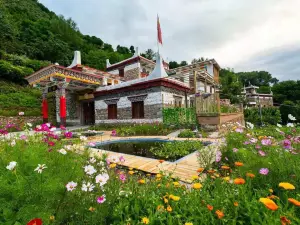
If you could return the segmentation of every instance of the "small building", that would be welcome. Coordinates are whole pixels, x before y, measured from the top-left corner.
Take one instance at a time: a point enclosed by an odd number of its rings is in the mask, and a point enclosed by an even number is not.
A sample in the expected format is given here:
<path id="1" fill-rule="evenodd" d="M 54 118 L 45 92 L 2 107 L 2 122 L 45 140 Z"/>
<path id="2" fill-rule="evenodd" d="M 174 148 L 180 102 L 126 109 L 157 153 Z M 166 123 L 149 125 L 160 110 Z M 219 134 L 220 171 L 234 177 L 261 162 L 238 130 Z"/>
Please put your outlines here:
<path id="1" fill-rule="evenodd" d="M 163 122 L 162 109 L 170 105 L 174 105 L 178 107 L 184 106 L 189 100 L 190 87 L 183 82 L 169 79 L 164 67 L 161 56 L 158 53 L 155 67 L 151 73 L 146 77 L 133 79 L 113 86 L 98 87 L 94 93 L 95 99 L 95 123 L 144 123 Z"/>
<path id="2" fill-rule="evenodd" d="M 131 57 L 129 58 L 114 64 L 110 64 L 109 59 L 106 60 L 106 71 L 110 73 L 110 74 L 117 75 L 126 81 L 136 79 L 142 78 L 148 76 L 153 70 L 155 66 L 155 62 L 144 57 L 139 54 L 138 48 L 136 48 L 135 54 Z M 163 65 L 166 70 L 170 69 L 169 68 L 169 65 L 163 59 Z"/>
<path id="3" fill-rule="evenodd" d="M 273 94 L 271 89 L 269 94 L 266 94 L 258 93 L 257 90 L 259 87 L 251 84 L 250 83 L 248 87 L 244 87 L 242 92 L 241 93 L 245 100 L 248 107 L 269 107 L 273 106 Z"/>

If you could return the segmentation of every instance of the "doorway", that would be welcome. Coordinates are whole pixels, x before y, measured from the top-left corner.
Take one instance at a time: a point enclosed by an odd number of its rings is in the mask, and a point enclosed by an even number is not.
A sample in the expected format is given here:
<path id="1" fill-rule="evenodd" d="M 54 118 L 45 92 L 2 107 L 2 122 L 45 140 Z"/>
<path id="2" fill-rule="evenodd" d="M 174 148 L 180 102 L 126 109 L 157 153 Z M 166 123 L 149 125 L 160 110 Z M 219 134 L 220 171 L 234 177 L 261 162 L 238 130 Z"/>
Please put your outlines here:
<path id="1" fill-rule="evenodd" d="M 94 125 L 95 123 L 95 106 L 94 101 L 90 101 L 88 102 L 84 102 L 82 103 L 83 113 L 83 125 Z"/>

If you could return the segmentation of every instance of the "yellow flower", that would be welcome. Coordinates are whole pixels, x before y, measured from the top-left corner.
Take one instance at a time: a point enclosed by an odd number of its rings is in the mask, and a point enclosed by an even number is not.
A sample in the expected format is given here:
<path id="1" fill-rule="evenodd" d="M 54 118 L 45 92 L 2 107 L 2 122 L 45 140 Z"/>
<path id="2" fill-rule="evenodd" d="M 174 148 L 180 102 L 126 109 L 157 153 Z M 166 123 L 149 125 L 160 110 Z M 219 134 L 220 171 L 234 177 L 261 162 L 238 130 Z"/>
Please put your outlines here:
<path id="1" fill-rule="evenodd" d="M 132 166 L 131 168 L 130 166 L 129 170 L 133 170 Z"/>
<path id="2" fill-rule="evenodd" d="M 55 220 L 55 216 L 53 215 L 51 216 L 50 217 L 50 221 L 54 221 Z"/>
<path id="3" fill-rule="evenodd" d="M 157 187 L 161 187 L 161 184 L 158 184 Z"/>
<path id="4" fill-rule="evenodd" d="M 230 177 L 228 176 L 226 177 L 225 177 L 222 179 L 228 182 L 230 179 Z"/>
<path id="5" fill-rule="evenodd" d="M 169 198 L 175 201 L 179 201 L 180 199 L 180 197 L 179 196 L 171 195 L 170 194 Z"/>
<path id="6" fill-rule="evenodd" d="M 145 224 L 149 224 L 149 219 L 147 217 L 143 217 L 142 219 L 142 223 Z"/>
<path id="7" fill-rule="evenodd" d="M 164 211 L 164 206 L 162 205 L 158 205 L 157 207 L 157 211 Z"/>
<path id="8" fill-rule="evenodd" d="M 151 176 L 151 174 L 147 173 L 146 176 Z"/>
<path id="9" fill-rule="evenodd" d="M 168 199 L 164 197 L 163 200 L 164 198 L 164 203 L 168 203 Z"/>
<path id="10" fill-rule="evenodd" d="M 273 189 L 269 189 L 269 192 L 272 193 L 274 192 Z"/>
<path id="11" fill-rule="evenodd" d="M 198 175 L 193 175 L 192 178 L 192 180 L 195 180 L 199 178 Z"/>
<path id="12" fill-rule="evenodd" d="M 145 184 L 145 180 L 144 179 L 140 179 L 139 181 L 138 179 L 138 183 L 143 184 Z"/>
<path id="13" fill-rule="evenodd" d="M 185 225 L 192 225 L 194 224 L 190 222 L 186 222 Z"/>
<path id="14" fill-rule="evenodd" d="M 203 187 L 202 186 L 200 183 L 194 183 L 192 187 L 195 189 L 199 189 Z"/>
<path id="15" fill-rule="evenodd" d="M 116 163 L 113 163 L 108 166 L 111 168 L 115 168 L 116 167 Z"/>
<path id="16" fill-rule="evenodd" d="M 274 211 L 278 209 L 278 207 L 274 201 L 270 199 L 266 198 L 260 198 L 259 201 L 263 203 L 267 208 Z"/>
<path id="17" fill-rule="evenodd" d="M 135 172 L 131 170 L 129 171 L 128 172 L 129 175 L 133 175 L 134 173 Z"/>
<path id="18" fill-rule="evenodd" d="M 160 174 L 156 174 L 157 179 L 158 178 L 161 178 L 163 176 Z"/>
<path id="19" fill-rule="evenodd" d="M 178 182 L 173 182 L 174 187 L 179 187 L 180 185 L 180 183 Z"/>
<path id="20" fill-rule="evenodd" d="M 167 207 L 167 211 L 170 212 L 172 212 L 172 208 L 169 204 Z"/>
<path id="21" fill-rule="evenodd" d="M 279 187 L 281 187 L 285 189 L 286 190 L 294 190 L 295 188 L 295 186 L 289 183 L 285 182 L 281 182 L 280 184 L 279 182 Z"/>
<path id="22" fill-rule="evenodd" d="M 92 207 L 90 207 L 89 210 L 90 212 L 94 212 L 96 209 Z"/>

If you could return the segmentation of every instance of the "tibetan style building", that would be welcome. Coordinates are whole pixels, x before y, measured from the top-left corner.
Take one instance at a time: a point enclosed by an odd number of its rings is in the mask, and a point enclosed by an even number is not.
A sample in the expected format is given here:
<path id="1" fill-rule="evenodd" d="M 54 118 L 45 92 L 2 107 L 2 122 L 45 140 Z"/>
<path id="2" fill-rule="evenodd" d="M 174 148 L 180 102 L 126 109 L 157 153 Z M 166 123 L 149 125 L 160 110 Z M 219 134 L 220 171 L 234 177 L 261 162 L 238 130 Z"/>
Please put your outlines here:
<path id="1" fill-rule="evenodd" d="M 76 50 L 72 64 L 68 67 L 64 67 L 59 65 L 51 65 L 36 72 L 26 78 L 31 85 L 40 89 L 43 93 L 42 108 L 42 114 L 44 122 L 48 121 L 64 125 L 77 124 L 85 125 L 99 123 L 143 123 L 162 122 L 162 109 L 166 107 L 193 107 L 195 103 L 195 94 L 210 93 L 215 93 L 218 84 L 220 67 L 214 59 L 173 69 L 169 69 L 168 63 L 164 62 L 161 56 L 157 53 L 156 62 L 147 59 L 139 55 L 137 50 L 135 55 L 130 58 L 111 65 L 108 59 L 106 72 L 87 67 L 81 64 L 81 59 L 80 52 Z M 54 108 L 49 106 L 50 95 L 54 96 Z M 50 114 L 53 115 L 50 119 Z"/>
<path id="2" fill-rule="evenodd" d="M 267 94 L 257 93 L 257 89 L 260 88 L 249 83 L 249 85 L 248 87 L 244 87 L 242 92 L 241 93 L 245 100 L 248 107 L 269 107 L 273 106 L 273 94 L 271 90 L 270 93 L 271 94 Z"/>

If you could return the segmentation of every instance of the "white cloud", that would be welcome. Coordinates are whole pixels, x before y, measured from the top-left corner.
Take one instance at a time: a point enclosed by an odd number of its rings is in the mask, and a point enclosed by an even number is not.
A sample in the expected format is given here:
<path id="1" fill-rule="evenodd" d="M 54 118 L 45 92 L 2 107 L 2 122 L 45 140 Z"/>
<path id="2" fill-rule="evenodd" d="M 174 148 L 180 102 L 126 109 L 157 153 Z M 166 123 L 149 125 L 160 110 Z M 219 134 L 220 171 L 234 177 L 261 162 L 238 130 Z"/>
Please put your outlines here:
<path id="1" fill-rule="evenodd" d="M 201 56 L 215 58 L 222 67 L 233 67 L 239 69 L 255 70 L 268 68 L 272 65 L 258 64 L 256 58 L 262 56 L 271 57 L 266 53 L 277 51 L 285 51 L 285 47 L 289 49 L 293 46 L 297 46 L 300 42 L 300 31 L 299 27 L 300 15 L 298 11 L 300 4 L 300 0 L 253 0 L 249 1 L 231 0 L 155 0 L 148 1 L 142 0 L 108 0 L 39 0 L 51 10 L 66 17 L 72 17 L 77 23 L 82 33 L 97 36 L 116 47 L 118 44 L 126 46 L 134 45 L 140 47 L 142 52 L 148 48 L 156 49 L 156 15 L 159 13 L 163 36 L 163 55 L 170 60 L 180 61 L 185 60 L 190 61 Z M 273 75 L 283 78 L 280 74 L 288 70 L 281 68 L 279 72 L 274 70 Z"/>

